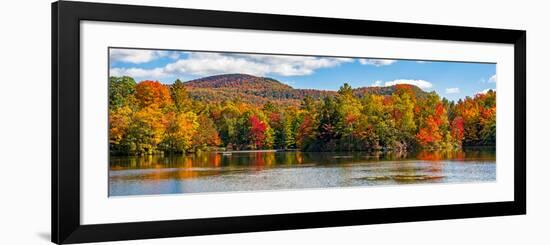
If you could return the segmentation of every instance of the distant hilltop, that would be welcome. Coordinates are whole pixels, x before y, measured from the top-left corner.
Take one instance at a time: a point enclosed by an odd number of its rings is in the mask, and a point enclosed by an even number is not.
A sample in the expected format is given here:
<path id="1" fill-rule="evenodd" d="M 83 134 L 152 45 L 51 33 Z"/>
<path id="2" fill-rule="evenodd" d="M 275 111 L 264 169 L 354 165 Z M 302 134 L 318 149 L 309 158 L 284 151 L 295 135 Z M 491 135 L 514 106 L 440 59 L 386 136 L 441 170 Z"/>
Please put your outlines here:
<path id="1" fill-rule="evenodd" d="M 256 104 L 263 104 L 270 100 L 273 103 L 284 105 L 299 105 L 302 100 L 307 96 L 317 99 L 326 97 L 336 95 L 336 91 L 309 89 L 296 89 L 275 79 L 264 77 L 260 77 L 244 74 L 225 74 L 205 77 L 189 81 L 183 83 L 188 89 L 190 96 L 198 100 L 217 102 L 229 99 L 239 99 L 245 102 Z M 394 93 L 399 87 L 411 89 L 418 97 L 425 97 L 427 93 L 415 85 L 403 84 L 381 87 L 362 87 L 353 89 L 355 95 L 361 97 L 367 94 L 390 95 Z"/>

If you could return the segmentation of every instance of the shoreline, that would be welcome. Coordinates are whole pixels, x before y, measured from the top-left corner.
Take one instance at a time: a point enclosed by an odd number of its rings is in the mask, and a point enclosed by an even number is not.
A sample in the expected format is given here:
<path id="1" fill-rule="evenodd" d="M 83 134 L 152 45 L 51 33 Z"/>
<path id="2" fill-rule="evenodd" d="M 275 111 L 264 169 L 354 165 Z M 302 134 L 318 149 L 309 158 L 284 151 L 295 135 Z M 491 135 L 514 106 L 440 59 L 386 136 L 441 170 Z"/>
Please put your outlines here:
<path id="1" fill-rule="evenodd" d="M 313 153 L 358 153 L 362 152 L 375 153 L 382 153 L 386 154 L 397 153 L 406 153 L 429 152 L 465 151 L 469 150 L 482 149 L 489 149 L 493 148 L 496 149 L 496 145 L 489 145 L 485 146 L 464 146 L 460 148 L 448 149 L 424 149 L 402 150 L 384 150 L 362 151 L 302 151 L 298 149 L 275 149 L 253 150 L 231 150 L 227 151 L 217 150 L 211 150 L 199 151 L 202 153 L 210 153 L 226 155 L 236 154 L 243 153 L 281 153 L 290 152 Z M 151 156 L 178 156 L 193 155 L 198 153 L 196 152 L 189 152 L 185 153 L 167 153 L 138 155 L 128 154 L 109 154 L 110 157 L 114 157 Z"/>

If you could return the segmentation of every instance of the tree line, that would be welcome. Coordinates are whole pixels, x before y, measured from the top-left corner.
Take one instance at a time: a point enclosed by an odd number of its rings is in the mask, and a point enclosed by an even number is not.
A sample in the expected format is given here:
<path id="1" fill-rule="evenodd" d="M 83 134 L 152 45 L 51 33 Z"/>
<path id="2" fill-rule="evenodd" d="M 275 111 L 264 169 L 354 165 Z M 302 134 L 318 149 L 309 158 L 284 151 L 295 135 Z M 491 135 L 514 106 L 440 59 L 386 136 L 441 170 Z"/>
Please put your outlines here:
<path id="1" fill-rule="evenodd" d="M 388 95 L 368 94 L 358 96 L 348 84 L 342 85 L 336 94 L 320 98 L 304 97 L 299 106 L 283 106 L 270 102 L 262 104 L 248 103 L 237 98 L 214 102 L 191 98 L 184 83 L 179 80 L 170 85 L 164 85 L 157 81 L 142 81 L 137 84 L 132 77 L 109 77 L 109 143 L 111 154 L 135 155 L 169 153 L 182 153 L 221 148 L 228 150 L 257 149 L 295 149 L 305 151 L 404 151 L 423 148 L 429 150 L 459 148 L 463 146 L 495 145 L 496 135 L 496 91 L 491 91 L 462 99 L 457 102 L 447 100 L 432 92 L 424 96 L 417 96 L 416 87 L 409 85 L 396 85 L 392 93 Z"/>

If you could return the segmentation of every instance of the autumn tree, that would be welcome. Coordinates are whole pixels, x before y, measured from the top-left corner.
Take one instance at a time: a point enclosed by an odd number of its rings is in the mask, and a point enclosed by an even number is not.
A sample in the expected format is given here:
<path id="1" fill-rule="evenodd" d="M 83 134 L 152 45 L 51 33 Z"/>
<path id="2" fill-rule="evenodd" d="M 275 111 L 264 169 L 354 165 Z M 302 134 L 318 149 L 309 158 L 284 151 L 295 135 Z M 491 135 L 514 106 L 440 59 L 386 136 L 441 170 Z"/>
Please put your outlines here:
<path id="1" fill-rule="evenodd" d="M 337 103 L 336 99 L 332 97 L 326 97 L 321 104 L 318 113 L 316 132 L 317 139 L 316 144 L 312 149 L 326 151 L 331 151 L 335 150 L 337 145 L 337 141 L 342 137 L 337 127 L 341 119 L 340 114 L 338 110 Z"/>
<path id="2" fill-rule="evenodd" d="M 462 146 L 462 142 L 464 138 L 464 121 L 462 117 L 459 116 L 454 118 L 451 124 L 451 134 L 458 146 Z"/>
<path id="3" fill-rule="evenodd" d="M 108 86 L 109 102 L 109 109 L 112 110 L 119 108 L 123 106 L 128 106 L 132 107 L 135 103 L 135 99 L 133 96 L 135 91 L 136 83 L 134 79 L 127 76 L 121 77 L 110 77 Z"/>
<path id="4" fill-rule="evenodd" d="M 367 118 L 367 123 L 372 127 L 372 131 L 370 135 L 372 138 L 370 144 L 375 149 L 388 148 L 392 148 L 397 140 L 397 133 L 395 120 L 392 116 L 393 104 L 392 98 L 374 94 L 365 96 L 362 102 L 363 106 L 363 113 Z"/>
<path id="5" fill-rule="evenodd" d="M 128 127 L 128 131 L 124 140 L 123 141 L 126 146 L 128 152 L 136 154 L 153 154 L 157 152 L 157 148 L 163 139 L 166 123 L 166 119 L 161 111 L 155 107 L 145 107 L 135 113 Z"/>
<path id="6" fill-rule="evenodd" d="M 456 105 L 455 109 L 457 117 L 463 118 L 463 125 L 464 129 L 463 134 L 463 145 L 494 145 L 496 142 L 496 92 L 491 90 L 486 93 L 481 93 L 477 94 L 473 97 L 467 97 L 463 100 L 460 100 Z"/>
<path id="7" fill-rule="evenodd" d="M 296 131 L 296 136 L 295 138 L 297 147 L 303 150 L 309 150 L 309 147 L 312 146 L 316 138 L 315 131 L 315 124 L 314 126 L 315 120 L 309 115 L 303 115 L 298 119 L 299 123 L 299 124 Z"/>
<path id="8" fill-rule="evenodd" d="M 167 152 L 176 153 L 180 153 L 185 152 L 192 148 L 193 144 L 193 140 L 194 136 L 197 132 L 199 125 L 196 114 L 192 112 L 187 112 L 183 113 L 169 113 L 167 117 L 167 124 L 162 146 L 163 150 Z"/>
<path id="9" fill-rule="evenodd" d="M 208 116 L 204 115 L 199 115 L 197 119 L 197 123 L 199 127 L 194 135 L 192 139 L 193 145 L 197 149 L 203 149 L 209 146 L 217 146 L 221 144 L 221 140 L 219 136 L 213 121 Z"/>
<path id="10" fill-rule="evenodd" d="M 109 144 L 111 145 L 110 150 L 116 152 L 124 152 L 125 150 L 123 145 L 121 145 L 122 141 L 126 136 L 129 126 L 131 122 L 133 112 L 129 106 L 123 106 L 109 111 Z"/>
<path id="11" fill-rule="evenodd" d="M 238 119 L 241 115 L 241 113 L 237 107 L 232 102 L 226 101 L 228 102 L 224 102 L 220 110 L 219 111 L 219 115 L 216 123 L 220 137 L 225 147 L 226 146 L 230 146 L 237 143 L 238 132 L 237 131 L 237 125 Z"/>
<path id="12" fill-rule="evenodd" d="M 138 101 L 140 107 L 142 108 L 144 107 L 155 106 L 159 108 L 165 108 L 173 104 L 169 89 L 164 85 L 157 81 L 143 81 L 138 83 L 136 87 L 135 96 Z"/>
<path id="13" fill-rule="evenodd" d="M 339 120 L 337 124 L 337 129 L 342 137 L 339 143 L 340 148 L 350 151 L 356 142 L 354 142 L 355 128 L 358 126 L 361 115 L 362 106 L 357 97 L 353 94 L 353 90 L 349 84 L 345 83 L 338 91 L 337 102 L 336 100 Z"/>
<path id="14" fill-rule="evenodd" d="M 416 100 L 412 91 L 409 87 L 398 87 L 397 91 L 392 95 L 392 115 L 393 119 L 396 123 L 396 127 L 399 134 L 399 138 L 405 143 L 409 144 L 413 139 L 417 128 L 414 119 L 414 108 Z"/>
<path id="15" fill-rule="evenodd" d="M 440 101 L 439 103 L 436 100 L 435 105 L 427 104 L 427 107 L 424 107 L 423 110 L 429 111 L 425 119 L 422 123 L 420 127 L 419 131 L 416 135 L 418 142 L 422 147 L 429 148 L 438 148 L 443 139 L 444 135 L 440 127 L 443 125 L 444 108 Z M 431 108 L 433 105 L 433 109 Z"/>
<path id="16" fill-rule="evenodd" d="M 170 87 L 170 94 L 175 107 L 178 112 L 183 112 L 190 111 L 192 107 L 192 100 L 190 99 L 186 89 L 184 85 L 181 81 L 182 80 L 177 79 Z"/>
<path id="17" fill-rule="evenodd" d="M 251 115 L 249 118 L 249 122 L 250 126 L 249 135 L 253 149 L 261 149 L 266 139 L 267 124 L 259 119 L 256 115 Z"/>

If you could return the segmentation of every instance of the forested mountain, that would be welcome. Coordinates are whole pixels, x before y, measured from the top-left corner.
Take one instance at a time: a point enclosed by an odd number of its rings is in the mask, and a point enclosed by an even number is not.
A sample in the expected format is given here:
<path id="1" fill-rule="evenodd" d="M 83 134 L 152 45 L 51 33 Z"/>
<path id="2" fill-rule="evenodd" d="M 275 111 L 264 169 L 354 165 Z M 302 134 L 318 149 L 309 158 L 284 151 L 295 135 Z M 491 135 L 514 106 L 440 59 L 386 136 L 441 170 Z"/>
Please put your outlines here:
<path id="1" fill-rule="evenodd" d="M 223 75 L 218 75 L 206 77 L 185 82 L 185 86 L 195 88 L 232 88 L 239 87 L 248 89 L 253 90 L 263 90 L 267 89 L 284 90 L 289 90 L 293 88 L 280 82 L 274 79 L 262 77 L 258 77 L 250 75 L 244 74 L 225 74 Z"/>
<path id="2" fill-rule="evenodd" d="M 269 101 L 273 104 L 298 106 L 305 97 L 308 96 L 314 99 L 320 99 L 329 96 L 334 96 L 338 93 L 335 91 L 308 89 L 295 89 L 290 86 L 271 78 L 259 77 L 243 74 L 227 74 L 201 78 L 183 83 L 192 98 L 199 100 L 210 102 L 220 102 L 224 100 L 239 99 L 249 103 L 259 104 L 263 104 Z M 354 96 L 363 97 L 367 94 L 386 95 L 390 95 L 394 93 L 398 86 L 404 87 L 408 87 L 418 96 L 425 97 L 427 93 L 413 85 L 396 85 L 384 87 L 364 87 L 353 89 Z"/>
<path id="3" fill-rule="evenodd" d="M 414 149 L 453 149 L 468 145 L 496 145 L 496 92 L 491 90 L 462 99 L 457 102 L 449 101 L 434 92 L 427 93 L 415 86 L 402 84 L 385 87 L 352 88 L 349 84 L 343 82 L 338 91 L 327 91 L 307 89 L 296 89 L 272 79 L 239 74 L 231 74 L 203 78 L 186 82 L 178 80 L 170 85 L 148 80 L 137 82 L 132 77 L 109 77 L 109 143 L 111 154 L 143 154 L 183 153 L 222 147 L 229 149 L 298 149 L 304 151 L 408 151 Z"/>

